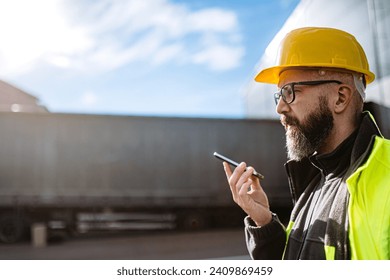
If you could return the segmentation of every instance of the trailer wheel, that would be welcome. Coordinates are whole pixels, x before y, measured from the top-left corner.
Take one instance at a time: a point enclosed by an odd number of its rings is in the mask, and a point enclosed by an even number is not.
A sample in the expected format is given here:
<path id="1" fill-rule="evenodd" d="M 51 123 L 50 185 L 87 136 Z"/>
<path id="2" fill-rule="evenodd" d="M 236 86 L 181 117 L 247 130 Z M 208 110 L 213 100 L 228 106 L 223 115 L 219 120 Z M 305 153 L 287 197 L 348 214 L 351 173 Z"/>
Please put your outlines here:
<path id="1" fill-rule="evenodd" d="M 207 228 L 208 224 L 208 221 L 205 214 L 201 211 L 187 211 L 180 216 L 179 224 L 179 228 L 186 230 L 198 230 L 202 229 Z"/>
<path id="2" fill-rule="evenodd" d="M 13 243 L 17 242 L 21 240 L 23 236 L 25 231 L 23 230 L 25 229 L 23 221 L 15 215 L 5 215 L 1 217 L 0 218 L 0 242 L 7 243 Z"/>

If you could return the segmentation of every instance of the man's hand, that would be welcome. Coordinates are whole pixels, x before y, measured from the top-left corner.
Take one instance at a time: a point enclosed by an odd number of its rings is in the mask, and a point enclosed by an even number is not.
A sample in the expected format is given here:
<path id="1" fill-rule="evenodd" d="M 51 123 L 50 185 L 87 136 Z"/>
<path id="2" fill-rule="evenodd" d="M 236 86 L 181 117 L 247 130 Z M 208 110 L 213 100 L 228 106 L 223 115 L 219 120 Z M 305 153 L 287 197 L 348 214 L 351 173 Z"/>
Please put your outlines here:
<path id="1" fill-rule="evenodd" d="M 251 166 L 246 169 L 246 164 L 242 163 L 232 172 L 229 163 L 223 162 L 224 168 L 230 187 L 233 199 L 251 218 L 255 222 L 257 226 L 263 226 L 272 221 L 272 215 L 269 206 L 268 199 L 260 184 L 259 179 L 252 175 L 254 170 Z"/>

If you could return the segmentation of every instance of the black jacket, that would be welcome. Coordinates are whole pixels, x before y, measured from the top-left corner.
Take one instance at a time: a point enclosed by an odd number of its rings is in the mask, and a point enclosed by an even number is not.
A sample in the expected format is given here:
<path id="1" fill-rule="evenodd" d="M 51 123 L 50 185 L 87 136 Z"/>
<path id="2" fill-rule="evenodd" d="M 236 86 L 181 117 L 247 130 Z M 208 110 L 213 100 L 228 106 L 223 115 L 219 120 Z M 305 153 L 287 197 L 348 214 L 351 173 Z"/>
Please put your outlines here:
<path id="1" fill-rule="evenodd" d="M 347 208 L 349 195 L 345 185 L 345 179 L 362 163 L 369 153 L 372 136 L 381 134 L 375 124 L 367 114 L 365 114 L 360 127 L 332 152 L 325 155 L 314 155 L 299 162 L 289 161 L 286 165 L 294 207 L 290 219 L 292 226 L 288 235 L 285 228 L 275 215 L 270 223 L 262 227 L 257 227 L 249 217 L 245 218 L 247 247 L 252 258 L 257 259 L 325 259 L 324 245 L 330 243 L 337 247 L 337 259 L 349 259 L 348 236 L 348 225 Z M 289 241 L 286 243 L 287 235 Z"/>

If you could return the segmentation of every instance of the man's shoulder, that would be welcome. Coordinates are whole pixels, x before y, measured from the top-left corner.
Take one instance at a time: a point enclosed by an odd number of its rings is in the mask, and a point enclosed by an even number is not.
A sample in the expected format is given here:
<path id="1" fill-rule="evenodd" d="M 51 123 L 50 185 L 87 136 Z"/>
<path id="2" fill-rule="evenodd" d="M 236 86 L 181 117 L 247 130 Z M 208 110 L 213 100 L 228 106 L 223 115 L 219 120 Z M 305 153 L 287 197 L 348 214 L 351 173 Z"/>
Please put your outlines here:
<path id="1" fill-rule="evenodd" d="M 378 184 L 385 185 L 385 187 L 390 194 L 390 189 L 388 187 L 390 180 L 390 140 L 379 136 L 375 136 L 375 141 L 370 154 L 368 158 L 366 163 L 364 164 L 364 168 L 366 172 L 366 177 L 370 178 L 369 180 Z"/>
<path id="2" fill-rule="evenodd" d="M 387 187 L 390 181 L 390 140 L 384 138 L 380 136 L 375 136 L 375 141 L 374 141 L 369 154 L 364 163 L 357 168 L 351 176 L 347 179 L 347 183 L 351 186 L 357 185 L 357 181 L 364 182 L 368 185 L 376 184 L 377 185 L 382 185 L 386 186 L 385 188 L 390 194 L 390 188 Z"/>
<path id="3" fill-rule="evenodd" d="M 383 137 L 377 136 L 375 136 L 375 140 L 372 152 L 373 155 L 378 156 L 384 160 L 386 163 L 386 161 L 390 163 L 390 139 L 387 139 Z"/>

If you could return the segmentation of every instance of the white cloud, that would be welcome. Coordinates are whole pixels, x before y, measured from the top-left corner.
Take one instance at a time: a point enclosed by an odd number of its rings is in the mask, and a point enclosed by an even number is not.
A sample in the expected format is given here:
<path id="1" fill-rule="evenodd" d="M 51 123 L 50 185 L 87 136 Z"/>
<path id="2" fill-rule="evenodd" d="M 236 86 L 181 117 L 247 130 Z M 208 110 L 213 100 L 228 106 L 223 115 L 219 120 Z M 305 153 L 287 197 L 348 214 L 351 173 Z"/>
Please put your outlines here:
<path id="1" fill-rule="evenodd" d="M 180 44 L 171 44 L 173 45 L 168 45 L 161 48 L 155 53 L 154 58 L 154 63 L 158 65 L 174 59 L 181 55 L 184 51 L 184 47 Z"/>
<path id="2" fill-rule="evenodd" d="M 90 106 L 94 105 L 98 102 L 98 98 L 96 94 L 90 91 L 86 91 L 81 97 L 81 104 L 84 106 Z"/>
<path id="3" fill-rule="evenodd" d="M 237 67 L 239 62 L 242 57 L 244 52 L 243 48 L 239 47 L 235 48 L 230 47 L 226 47 L 222 45 L 214 45 L 209 48 L 205 49 L 194 55 L 193 60 L 195 63 L 202 64 L 206 65 L 213 70 L 221 71 L 231 69 Z"/>
<path id="4" fill-rule="evenodd" d="M 31 70 L 41 62 L 57 67 L 92 73 L 112 70 L 136 61 L 156 65 L 177 61 L 204 65 L 210 69 L 219 71 L 228 70 L 238 66 L 244 53 L 244 49 L 241 43 L 238 22 L 234 12 L 217 8 L 208 8 L 192 11 L 186 6 L 165 0 L 156 0 L 140 1 L 136 0 L 120 1 L 101 0 L 90 2 L 55 0 L 16 0 L 12 1 L 0 1 L 0 35 L 2 39 L 0 46 L 0 75 L 12 75 Z M 214 38 L 209 40 L 205 44 L 205 38 Z"/>
<path id="5" fill-rule="evenodd" d="M 235 14 L 229 11 L 213 8 L 209 8 L 211 9 L 206 9 L 189 14 L 187 20 L 188 28 L 191 30 L 205 32 L 211 32 L 209 31 L 229 33 L 237 28 L 237 20 Z"/>
<path id="6" fill-rule="evenodd" d="M 92 43 L 82 28 L 73 29 L 62 13 L 62 3 L 58 0 L 43 0 L 31 1 L 15 0 L 13 1 L 0 1 L 0 35 L 2 39 L 0 46 L 0 73 L 4 74 L 11 73 L 17 73 L 23 71 L 27 71 L 34 67 L 39 60 L 43 60 L 47 56 L 53 59 L 54 55 L 69 55 L 87 50 Z"/>

